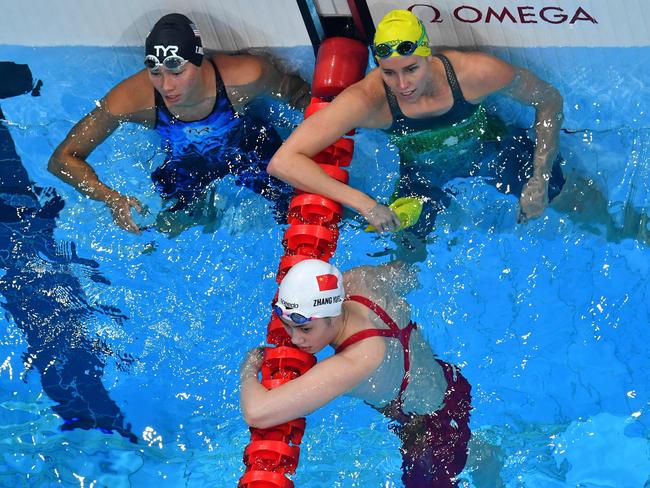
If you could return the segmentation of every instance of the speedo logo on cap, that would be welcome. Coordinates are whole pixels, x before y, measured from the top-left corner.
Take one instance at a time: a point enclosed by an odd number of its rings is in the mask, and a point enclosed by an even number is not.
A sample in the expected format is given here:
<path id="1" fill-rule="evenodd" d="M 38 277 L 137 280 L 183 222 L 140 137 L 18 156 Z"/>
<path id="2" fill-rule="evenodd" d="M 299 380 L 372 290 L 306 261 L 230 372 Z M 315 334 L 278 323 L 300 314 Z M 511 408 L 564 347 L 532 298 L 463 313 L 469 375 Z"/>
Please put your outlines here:
<path id="1" fill-rule="evenodd" d="M 338 288 L 338 277 L 333 274 L 325 274 L 316 276 L 318 287 L 320 292 L 334 290 Z"/>
<path id="2" fill-rule="evenodd" d="M 288 302 L 280 298 L 280 302 L 281 302 L 285 309 L 289 310 L 298 308 L 298 304 L 294 303 Z"/>

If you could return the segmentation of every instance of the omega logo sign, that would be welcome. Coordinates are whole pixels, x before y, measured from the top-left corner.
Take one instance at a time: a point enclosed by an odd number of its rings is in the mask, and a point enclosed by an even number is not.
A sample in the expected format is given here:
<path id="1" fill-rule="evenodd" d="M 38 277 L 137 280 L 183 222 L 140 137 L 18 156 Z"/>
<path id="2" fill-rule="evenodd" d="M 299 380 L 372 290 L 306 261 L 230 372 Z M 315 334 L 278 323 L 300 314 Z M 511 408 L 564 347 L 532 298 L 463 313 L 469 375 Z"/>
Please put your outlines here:
<path id="1" fill-rule="evenodd" d="M 597 24 L 597 20 L 583 8 L 579 6 L 569 10 L 554 6 L 535 7 L 531 6 L 494 7 L 490 6 L 484 9 L 471 5 L 462 5 L 455 8 L 451 13 L 452 19 L 456 21 L 465 23 L 534 24 L 541 23 L 556 24 L 586 22 Z M 428 4 L 413 4 L 408 9 L 421 18 L 424 22 L 441 23 L 445 21 L 442 12 L 435 6 Z"/>

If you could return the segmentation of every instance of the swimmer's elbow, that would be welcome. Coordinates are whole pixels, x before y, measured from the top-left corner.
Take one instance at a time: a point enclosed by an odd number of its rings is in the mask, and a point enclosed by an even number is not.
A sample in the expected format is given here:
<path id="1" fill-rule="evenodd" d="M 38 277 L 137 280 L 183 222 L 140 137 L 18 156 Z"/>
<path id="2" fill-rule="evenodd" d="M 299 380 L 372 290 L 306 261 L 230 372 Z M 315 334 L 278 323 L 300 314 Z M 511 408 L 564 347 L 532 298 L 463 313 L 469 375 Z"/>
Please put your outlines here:
<path id="1" fill-rule="evenodd" d="M 53 155 L 49 160 L 47 166 L 47 170 L 51 173 L 55 175 L 57 175 L 57 174 L 59 170 L 59 165 L 57 160 L 56 160 Z"/>
<path id="2" fill-rule="evenodd" d="M 547 103 L 543 104 L 547 107 L 547 111 L 563 116 L 563 107 L 564 101 L 562 96 L 558 89 L 550 85 L 549 85 L 546 92 L 545 101 Z"/>
<path id="3" fill-rule="evenodd" d="M 256 419 L 250 412 L 245 409 L 242 409 L 242 416 L 245 423 L 250 427 L 258 428 Z"/>
<path id="4" fill-rule="evenodd" d="M 277 156 L 273 156 L 269 162 L 267 166 L 267 171 L 270 175 L 275 177 L 279 177 L 279 168 L 280 164 L 277 159 Z"/>
<path id="5" fill-rule="evenodd" d="M 244 417 L 244 419 L 247 425 L 252 428 L 262 429 L 266 429 L 274 426 L 274 424 L 270 422 L 259 419 Z"/>
<path id="6" fill-rule="evenodd" d="M 553 87 L 549 86 L 542 100 L 536 107 L 536 116 L 537 122 L 542 122 L 545 124 L 551 124 L 551 126 L 561 126 L 564 119 L 563 107 L 564 101 L 562 96 L 558 90 Z"/>
<path id="7" fill-rule="evenodd" d="M 286 181 L 286 178 L 289 173 L 289 169 L 288 160 L 284 156 L 283 152 L 281 148 L 271 159 L 267 167 L 267 172 L 271 175 L 284 181 Z"/>
<path id="8" fill-rule="evenodd" d="M 557 89 L 553 88 L 553 95 L 552 99 L 553 101 L 553 106 L 555 107 L 557 114 L 558 112 L 561 117 L 563 117 L 563 110 L 564 100 L 561 94 Z"/>
<path id="9" fill-rule="evenodd" d="M 243 419 L 248 426 L 254 428 L 265 429 L 271 427 L 278 424 L 278 422 L 273 422 L 269 417 L 267 413 L 263 409 L 251 407 L 243 407 L 242 410 Z"/>
<path id="10" fill-rule="evenodd" d="M 65 166 L 62 160 L 61 154 L 60 154 L 58 148 L 50 158 L 47 165 L 47 170 L 51 173 L 55 175 L 60 177 L 63 173 Z"/>

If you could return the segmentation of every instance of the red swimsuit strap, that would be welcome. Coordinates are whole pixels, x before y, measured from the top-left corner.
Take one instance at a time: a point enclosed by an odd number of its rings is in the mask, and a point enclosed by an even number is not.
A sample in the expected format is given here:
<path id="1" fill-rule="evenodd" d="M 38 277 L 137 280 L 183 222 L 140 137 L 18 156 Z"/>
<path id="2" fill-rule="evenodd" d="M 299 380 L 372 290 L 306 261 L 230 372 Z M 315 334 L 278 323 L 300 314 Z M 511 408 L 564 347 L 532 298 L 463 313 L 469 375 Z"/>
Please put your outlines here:
<path id="1" fill-rule="evenodd" d="M 390 317 L 386 311 L 373 301 L 364 296 L 356 295 L 352 295 L 345 298 L 350 301 L 354 301 L 362 304 L 370 309 L 389 326 L 391 330 L 399 331 L 400 329 L 394 320 Z"/>
<path id="2" fill-rule="evenodd" d="M 367 307 L 375 313 L 390 329 L 366 329 L 353 334 L 337 347 L 335 352 L 339 353 L 350 345 L 370 337 L 380 336 L 393 338 L 397 338 L 402 345 L 404 352 L 404 367 L 405 371 L 398 398 L 400 402 L 403 393 L 407 387 L 410 369 L 410 357 L 409 344 L 410 334 L 413 329 L 417 327 L 415 323 L 411 321 L 404 329 L 400 329 L 394 320 L 390 317 L 386 311 L 373 301 L 365 297 L 357 295 L 347 296 L 347 300 L 354 301 Z"/>

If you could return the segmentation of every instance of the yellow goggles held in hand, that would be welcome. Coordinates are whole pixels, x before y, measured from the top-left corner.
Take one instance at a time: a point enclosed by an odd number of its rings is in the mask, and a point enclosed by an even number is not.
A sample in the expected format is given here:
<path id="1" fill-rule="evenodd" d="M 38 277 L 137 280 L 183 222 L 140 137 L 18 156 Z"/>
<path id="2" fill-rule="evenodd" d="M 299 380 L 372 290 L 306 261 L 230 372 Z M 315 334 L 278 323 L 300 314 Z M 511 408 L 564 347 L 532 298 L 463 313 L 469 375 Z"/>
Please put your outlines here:
<path id="1" fill-rule="evenodd" d="M 396 232 L 403 230 L 415 224 L 418 220 L 421 214 L 423 204 L 419 197 L 400 197 L 389 205 L 389 208 L 395 212 L 401 223 L 400 227 L 396 229 Z M 372 232 L 377 230 L 371 225 L 368 225 L 365 230 L 367 232 Z"/>

